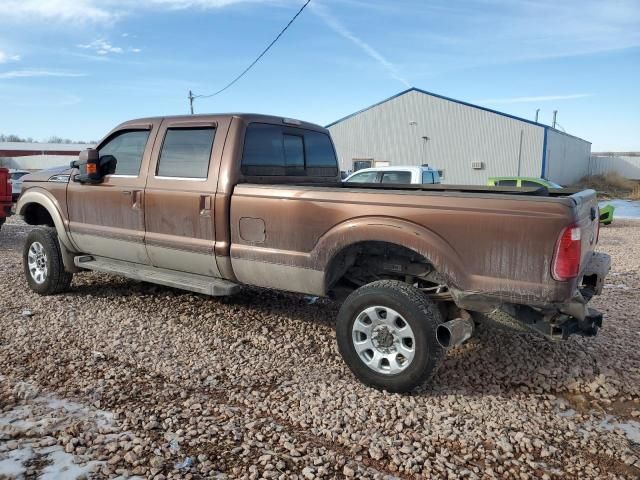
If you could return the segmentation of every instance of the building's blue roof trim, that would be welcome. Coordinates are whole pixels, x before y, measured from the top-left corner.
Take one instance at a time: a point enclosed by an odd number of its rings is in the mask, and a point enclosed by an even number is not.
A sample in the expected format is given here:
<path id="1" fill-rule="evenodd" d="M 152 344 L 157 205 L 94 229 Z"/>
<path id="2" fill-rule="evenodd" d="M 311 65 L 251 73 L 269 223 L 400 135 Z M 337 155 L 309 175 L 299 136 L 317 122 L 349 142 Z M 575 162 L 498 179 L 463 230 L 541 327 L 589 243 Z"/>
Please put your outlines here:
<path id="1" fill-rule="evenodd" d="M 542 163 L 541 172 L 541 178 L 546 179 L 546 175 L 545 177 L 546 172 L 547 154 L 547 136 L 548 128 L 550 127 L 545 127 L 544 130 L 544 134 L 542 150 L 542 160 L 541 165 Z"/>
<path id="2" fill-rule="evenodd" d="M 555 133 L 566 136 L 582 141 L 586 143 L 592 144 L 592 143 L 579 137 L 572 135 L 560 130 L 554 128 L 550 126 L 545 125 L 545 129 L 551 130 Z"/>
<path id="3" fill-rule="evenodd" d="M 408 93 L 413 91 L 425 94 L 434 97 L 470 107 L 488 112 L 505 117 L 531 124 L 545 129 L 545 136 L 546 134 L 546 129 L 550 128 L 557 132 L 580 140 L 586 141 L 578 137 L 575 137 L 564 132 L 554 129 L 550 126 L 530 120 L 505 113 L 463 101 L 426 91 L 415 87 L 412 87 L 399 93 L 356 112 L 346 116 L 327 125 L 325 128 L 328 128 L 334 125 L 368 110 Z"/>

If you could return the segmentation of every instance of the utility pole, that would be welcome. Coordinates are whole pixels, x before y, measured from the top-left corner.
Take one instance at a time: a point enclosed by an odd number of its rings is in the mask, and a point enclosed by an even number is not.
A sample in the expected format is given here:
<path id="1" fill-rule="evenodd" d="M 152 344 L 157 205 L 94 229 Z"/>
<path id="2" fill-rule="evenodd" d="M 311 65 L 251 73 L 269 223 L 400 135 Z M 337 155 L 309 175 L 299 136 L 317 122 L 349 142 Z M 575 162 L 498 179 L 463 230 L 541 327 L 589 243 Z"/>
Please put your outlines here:
<path id="1" fill-rule="evenodd" d="M 558 110 L 554 110 L 553 113 L 553 117 L 552 128 L 554 128 L 555 129 L 557 124 L 557 120 L 556 122 Z"/>
<path id="2" fill-rule="evenodd" d="M 191 90 L 189 90 L 189 96 L 188 96 L 190 104 L 190 112 L 192 116 L 194 114 L 193 103 L 195 97 L 194 96 Z"/>
<path id="3" fill-rule="evenodd" d="M 537 110 L 536 108 L 535 119 L 535 123 L 538 123 L 539 118 L 539 114 L 540 110 L 539 107 Z"/>

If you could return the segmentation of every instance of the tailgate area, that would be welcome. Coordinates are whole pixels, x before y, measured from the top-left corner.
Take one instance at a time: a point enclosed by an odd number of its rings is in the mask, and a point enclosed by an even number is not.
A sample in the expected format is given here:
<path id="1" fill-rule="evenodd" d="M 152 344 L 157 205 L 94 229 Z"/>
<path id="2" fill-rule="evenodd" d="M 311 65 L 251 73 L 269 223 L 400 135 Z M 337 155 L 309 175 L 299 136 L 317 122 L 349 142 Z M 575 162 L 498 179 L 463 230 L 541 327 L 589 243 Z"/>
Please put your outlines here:
<path id="1" fill-rule="evenodd" d="M 580 274 L 578 278 L 585 274 L 587 269 L 592 262 L 593 253 L 597 244 L 599 225 L 599 210 L 597 200 L 597 193 L 593 190 L 584 190 L 574 194 L 570 197 L 576 204 L 576 224 L 580 229 L 581 247 L 580 270 Z"/>

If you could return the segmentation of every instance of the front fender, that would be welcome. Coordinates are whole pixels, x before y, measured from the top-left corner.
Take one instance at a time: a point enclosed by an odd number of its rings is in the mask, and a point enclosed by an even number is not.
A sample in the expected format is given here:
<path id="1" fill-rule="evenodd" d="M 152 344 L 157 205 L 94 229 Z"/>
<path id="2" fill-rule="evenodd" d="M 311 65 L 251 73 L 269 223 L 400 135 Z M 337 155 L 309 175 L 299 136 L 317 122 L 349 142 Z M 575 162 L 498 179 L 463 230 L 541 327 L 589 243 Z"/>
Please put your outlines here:
<path id="1" fill-rule="evenodd" d="M 56 229 L 59 240 L 63 243 L 66 248 L 73 252 L 78 251 L 68 234 L 68 226 L 62 213 L 62 209 L 57 199 L 48 191 L 40 187 L 32 187 L 22 193 L 16 207 L 16 213 L 24 216 L 27 206 L 34 203 L 39 205 L 46 209 L 53 220 L 54 225 Z"/>
<path id="2" fill-rule="evenodd" d="M 424 227 L 408 221 L 387 217 L 362 217 L 349 220 L 337 225 L 325 233 L 319 240 L 310 255 L 313 268 L 325 272 L 325 282 L 332 259 L 344 249 L 359 242 L 376 241 L 391 243 L 408 248 L 421 255 L 429 261 L 441 275 L 446 278 L 451 286 L 462 286 L 466 284 L 466 275 L 461 258 L 452 246 L 443 238 L 436 233 Z"/>

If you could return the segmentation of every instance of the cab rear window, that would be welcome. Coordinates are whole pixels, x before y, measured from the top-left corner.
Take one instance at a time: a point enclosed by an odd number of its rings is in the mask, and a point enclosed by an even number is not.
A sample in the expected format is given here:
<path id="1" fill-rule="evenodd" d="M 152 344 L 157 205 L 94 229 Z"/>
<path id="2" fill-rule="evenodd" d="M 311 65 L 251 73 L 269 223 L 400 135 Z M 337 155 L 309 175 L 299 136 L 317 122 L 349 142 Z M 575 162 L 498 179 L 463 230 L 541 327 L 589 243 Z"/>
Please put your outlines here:
<path id="1" fill-rule="evenodd" d="M 327 134 L 307 129 L 259 123 L 250 123 L 246 130 L 241 168 L 242 173 L 248 176 L 311 176 L 330 177 L 338 175 L 338 165 L 332 142 Z"/>

